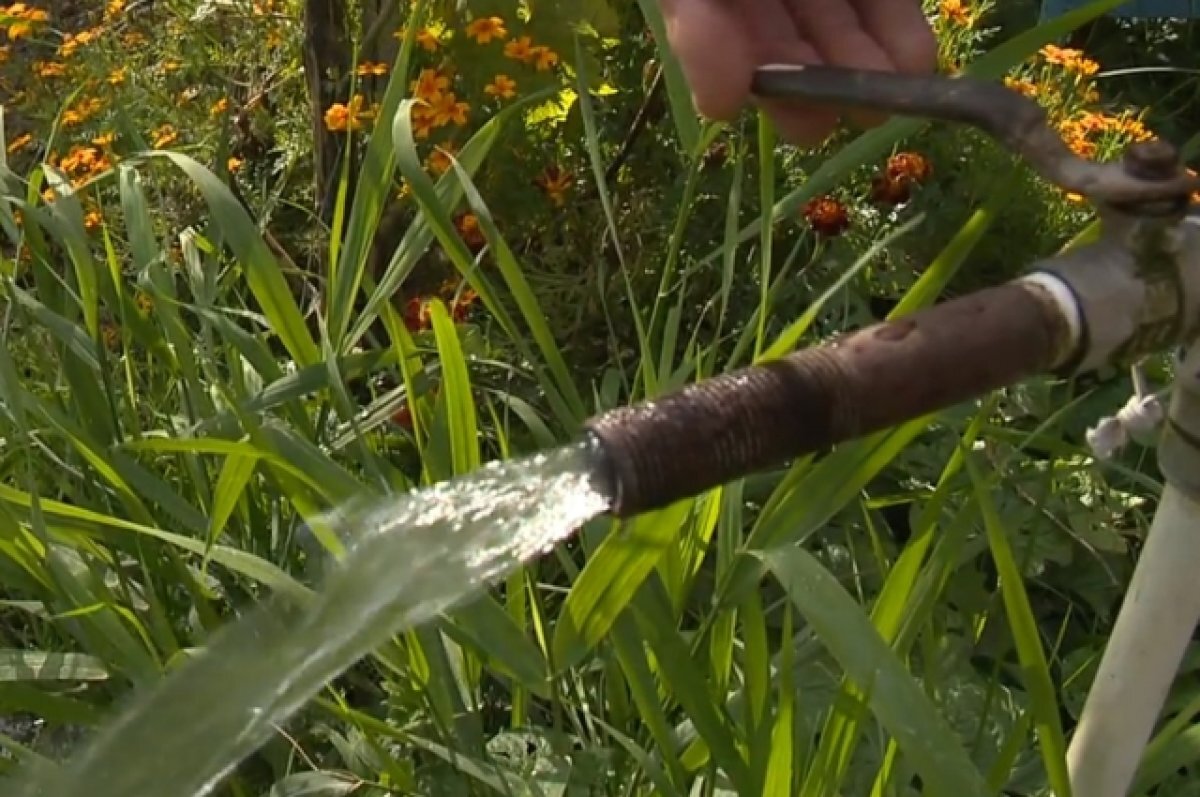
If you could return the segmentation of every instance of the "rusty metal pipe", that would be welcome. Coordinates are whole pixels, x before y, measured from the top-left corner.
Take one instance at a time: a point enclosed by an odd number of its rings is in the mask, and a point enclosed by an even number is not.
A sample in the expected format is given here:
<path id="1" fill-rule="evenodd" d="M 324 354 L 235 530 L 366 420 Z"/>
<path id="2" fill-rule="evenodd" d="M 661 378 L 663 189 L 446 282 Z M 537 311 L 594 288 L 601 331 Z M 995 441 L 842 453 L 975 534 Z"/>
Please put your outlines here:
<path id="1" fill-rule="evenodd" d="M 741 477 L 956 404 L 1036 374 L 1055 370 L 1074 359 L 1079 337 L 1071 317 L 1073 301 L 1046 281 L 1022 280 L 952 300 L 902 318 L 867 327 L 830 344 L 698 382 L 661 398 L 608 412 L 590 420 L 584 427 L 598 442 L 607 481 L 614 495 L 610 513 L 623 518 L 656 509 Z"/>

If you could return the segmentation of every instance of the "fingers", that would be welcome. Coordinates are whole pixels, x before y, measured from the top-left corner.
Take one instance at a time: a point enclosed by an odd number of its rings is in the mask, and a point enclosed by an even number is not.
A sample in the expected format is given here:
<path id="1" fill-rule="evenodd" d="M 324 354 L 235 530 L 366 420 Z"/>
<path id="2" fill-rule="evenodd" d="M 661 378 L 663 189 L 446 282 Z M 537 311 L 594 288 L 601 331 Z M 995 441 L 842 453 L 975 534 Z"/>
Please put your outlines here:
<path id="1" fill-rule="evenodd" d="M 934 71 L 937 61 L 937 42 L 932 29 L 922 10 L 921 3 L 916 0 L 852 0 L 864 29 L 885 51 L 894 67 L 900 72 L 911 73 L 922 73 Z"/>
<path id="2" fill-rule="evenodd" d="M 918 73 L 932 70 L 936 63 L 937 44 L 918 0 L 660 0 L 671 48 L 679 60 L 699 113 L 711 119 L 732 120 L 748 100 L 754 68 L 767 63 L 827 64 L 853 68 Z M 782 136 L 796 144 L 817 144 L 830 134 L 837 125 L 839 110 L 823 107 L 802 106 L 794 101 L 760 99 L 756 101 L 773 118 Z M 849 118 L 868 126 L 883 120 L 879 115 L 856 112 Z"/>
<path id="3" fill-rule="evenodd" d="M 810 42 L 799 35 L 795 22 L 783 4 L 777 0 L 751 0 L 740 4 L 752 46 L 753 61 L 756 66 L 773 63 L 802 64 L 820 64 L 823 60 Z M 793 100 L 777 100 L 757 99 L 756 103 L 770 116 L 783 137 L 792 143 L 804 145 L 817 145 L 836 128 L 839 113 L 834 109 L 803 105 Z"/>
<path id="4" fill-rule="evenodd" d="M 735 117 L 745 105 L 749 94 L 753 70 L 756 65 L 752 57 L 749 38 L 745 32 L 740 5 L 726 0 L 659 0 L 666 23 L 668 41 L 679 62 L 693 94 L 693 100 L 699 112 L 709 119 L 729 120 Z"/>
<path id="5" fill-rule="evenodd" d="M 788 8 L 797 28 L 811 42 L 823 61 L 829 65 L 852 68 L 885 71 L 894 71 L 896 67 L 878 39 L 866 30 L 855 6 L 845 0 L 787 0 Z M 887 117 L 878 113 L 855 111 L 849 114 L 849 119 L 858 125 L 868 127 L 881 123 Z"/>

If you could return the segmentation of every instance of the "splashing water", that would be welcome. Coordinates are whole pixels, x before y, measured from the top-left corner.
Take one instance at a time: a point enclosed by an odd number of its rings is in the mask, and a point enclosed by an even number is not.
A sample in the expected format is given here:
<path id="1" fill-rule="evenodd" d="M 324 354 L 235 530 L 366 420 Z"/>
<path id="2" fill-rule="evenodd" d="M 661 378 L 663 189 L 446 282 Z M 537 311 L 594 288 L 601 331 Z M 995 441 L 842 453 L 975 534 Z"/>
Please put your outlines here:
<path id="1" fill-rule="evenodd" d="M 238 763 L 267 740 L 277 725 L 306 704 L 334 677 L 401 631 L 431 620 L 571 535 L 580 525 L 608 509 L 608 499 L 593 473 L 596 455 L 590 442 L 513 462 L 489 464 L 474 474 L 413 493 L 331 513 L 324 521 L 349 537 L 344 558 L 331 571 L 322 589 L 302 609 L 278 599 L 267 601 L 214 635 L 201 653 L 140 696 L 61 770 L 37 770 L 16 792 L 17 797 L 199 797 L 210 793 Z"/>

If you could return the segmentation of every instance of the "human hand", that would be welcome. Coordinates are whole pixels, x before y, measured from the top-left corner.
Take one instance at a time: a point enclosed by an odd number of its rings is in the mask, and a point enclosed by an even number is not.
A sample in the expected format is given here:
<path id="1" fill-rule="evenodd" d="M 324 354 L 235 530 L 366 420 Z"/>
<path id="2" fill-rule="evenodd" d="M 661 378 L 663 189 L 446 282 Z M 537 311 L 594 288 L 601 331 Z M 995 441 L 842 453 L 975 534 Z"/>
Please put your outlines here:
<path id="1" fill-rule="evenodd" d="M 737 115 L 751 98 L 750 91 L 754 69 L 770 63 L 815 64 L 911 73 L 931 72 L 936 64 L 937 43 L 919 0 L 660 0 L 666 22 L 668 43 L 679 60 L 700 114 L 712 119 L 727 120 Z M 754 99 L 771 117 L 785 139 L 800 144 L 817 144 L 832 132 L 841 117 L 837 109 L 802 105 L 794 101 Z M 882 120 L 875 114 L 851 113 L 851 120 L 866 127 Z"/>

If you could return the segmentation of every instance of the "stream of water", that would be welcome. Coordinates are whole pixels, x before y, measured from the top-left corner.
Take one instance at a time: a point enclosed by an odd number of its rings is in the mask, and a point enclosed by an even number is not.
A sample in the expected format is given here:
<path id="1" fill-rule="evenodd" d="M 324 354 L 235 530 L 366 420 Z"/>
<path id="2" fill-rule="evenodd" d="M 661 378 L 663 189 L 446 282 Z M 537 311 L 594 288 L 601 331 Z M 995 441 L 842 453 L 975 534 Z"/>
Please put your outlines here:
<path id="1" fill-rule="evenodd" d="M 592 473 L 596 460 L 589 442 L 521 460 L 490 464 L 474 474 L 369 506 L 344 510 L 330 517 L 347 542 L 347 552 L 310 603 L 302 609 L 271 599 L 215 634 L 199 655 L 134 700 L 59 770 L 38 770 L 17 787 L 15 797 L 199 797 L 211 793 L 236 765 L 268 739 L 278 725 L 303 706 L 333 678 L 399 632 L 435 618 L 571 535 L 581 524 L 607 510 L 608 501 Z"/>

